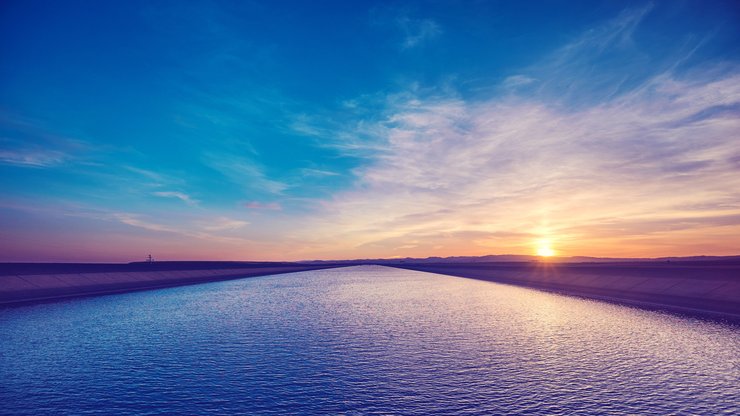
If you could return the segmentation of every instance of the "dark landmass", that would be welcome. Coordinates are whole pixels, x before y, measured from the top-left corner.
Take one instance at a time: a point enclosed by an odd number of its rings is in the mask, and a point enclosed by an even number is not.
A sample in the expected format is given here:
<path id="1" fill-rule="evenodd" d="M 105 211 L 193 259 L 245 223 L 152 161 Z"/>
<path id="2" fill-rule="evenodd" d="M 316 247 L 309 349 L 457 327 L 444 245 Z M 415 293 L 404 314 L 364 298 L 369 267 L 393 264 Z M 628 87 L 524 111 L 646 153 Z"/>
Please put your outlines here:
<path id="1" fill-rule="evenodd" d="M 504 262 L 538 262 L 542 260 L 540 256 L 524 255 L 486 255 L 484 256 L 464 256 L 442 257 L 412 258 L 369 259 L 335 260 L 328 261 L 320 260 L 313 260 L 301 261 L 302 264 L 319 264 L 323 263 L 346 264 L 383 264 L 390 265 L 410 263 L 414 264 L 429 263 L 481 263 Z M 556 257 L 547 258 L 548 263 L 619 263 L 626 262 L 630 263 L 688 261 L 698 262 L 717 261 L 736 261 L 740 263 L 740 256 L 699 256 L 677 257 L 643 258 L 607 258 L 580 256 L 566 257 Z"/>
<path id="2" fill-rule="evenodd" d="M 401 268 L 517 285 L 574 295 L 646 307 L 665 309 L 740 322 L 740 259 L 730 258 L 723 260 L 645 261 L 598 263 L 505 262 L 473 263 L 400 263 L 392 266 Z"/>
<path id="3" fill-rule="evenodd" d="M 85 273 L 122 272 L 165 271 L 182 270 L 203 270 L 241 268 L 287 267 L 301 265 L 300 263 L 290 262 L 258 262 L 236 261 L 159 261 L 153 262 L 107 263 L 0 263 L 0 276 L 7 275 L 22 275 L 51 273 L 56 274 Z M 325 262 L 328 266 L 334 262 Z"/>
<path id="4" fill-rule="evenodd" d="M 85 296 L 200 283 L 221 280 L 365 264 L 375 264 L 510 284 L 580 296 L 654 308 L 661 308 L 731 320 L 740 322 L 740 256 L 715 258 L 703 257 L 628 260 L 601 259 L 574 262 L 552 261 L 529 256 L 515 256 L 528 261 L 483 261 L 492 257 L 510 259 L 514 256 L 484 256 L 465 261 L 469 257 L 454 257 L 450 262 L 440 258 L 289 262 L 138 262 L 123 264 L 65 263 L 0 263 L 0 304 L 22 303 L 76 296 Z"/>
<path id="5" fill-rule="evenodd" d="M 116 293 L 131 291 L 184 285 L 231 279 L 340 267 L 341 265 L 326 263 L 319 265 L 311 265 L 283 262 L 137 262 L 125 264 L 64 263 L 0 263 L 0 304 L 13 304 L 52 300 L 61 298 Z"/>

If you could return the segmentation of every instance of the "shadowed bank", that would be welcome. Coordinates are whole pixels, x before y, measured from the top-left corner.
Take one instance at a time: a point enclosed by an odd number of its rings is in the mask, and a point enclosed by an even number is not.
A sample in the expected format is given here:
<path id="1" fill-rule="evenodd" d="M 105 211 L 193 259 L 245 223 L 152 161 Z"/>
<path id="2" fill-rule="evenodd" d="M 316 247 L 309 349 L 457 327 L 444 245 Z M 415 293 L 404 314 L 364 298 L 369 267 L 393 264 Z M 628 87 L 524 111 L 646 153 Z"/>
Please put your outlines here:
<path id="1" fill-rule="evenodd" d="M 663 308 L 681 312 L 740 321 L 740 261 L 736 260 L 720 261 L 699 261 L 592 263 L 551 263 L 547 262 L 471 263 L 402 264 L 395 267 L 518 285 L 592 298 L 619 302 L 652 308 Z"/>
<path id="2" fill-rule="evenodd" d="M 505 283 L 652 308 L 662 308 L 710 317 L 740 321 L 740 260 L 718 260 L 714 261 L 630 262 L 610 263 L 493 262 L 489 263 L 393 263 L 387 264 L 395 267 Z M 4 264 L 0 270 L 0 303 L 10 304 L 86 295 L 104 294 L 200 283 L 222 280 L 345 266 L 365 263 L 359 261 L 339 263 L 323 262 L 316 264 L 256 262 L 176 262 L 109 264 Z"/>
<path id="3" fill-rule="evenodd" d="M 12 263 L 0 264 L 0 304 L 13 304 L 52 300 L 69 297 L 105 294 L 185 285 L 232 279 L 337 267 L 331 264 L 319 265 L 305 265 L 287 262 L 181 262 L 130 263 L 126 264 L 44 263 Z"/>

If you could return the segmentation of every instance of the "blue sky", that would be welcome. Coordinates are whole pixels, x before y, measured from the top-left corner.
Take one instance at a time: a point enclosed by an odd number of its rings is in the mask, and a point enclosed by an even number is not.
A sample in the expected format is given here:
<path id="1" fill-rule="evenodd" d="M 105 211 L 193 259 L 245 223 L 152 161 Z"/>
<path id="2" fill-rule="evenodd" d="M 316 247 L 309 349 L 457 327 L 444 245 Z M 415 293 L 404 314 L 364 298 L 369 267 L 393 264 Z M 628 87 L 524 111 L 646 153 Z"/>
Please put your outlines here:
<path id="1" fill-rule="evenodd" d="M 295 259 L 531 253 L 545 243 L 563 255 L 638 256 L 740 253 L 740 24 L 740 7 L 734 1 L 606 2 L 184 2 L 4 1 L 0 11 L 0 260 L 120 261 L 141 259 L 150 252 L 162 259 Z"/>

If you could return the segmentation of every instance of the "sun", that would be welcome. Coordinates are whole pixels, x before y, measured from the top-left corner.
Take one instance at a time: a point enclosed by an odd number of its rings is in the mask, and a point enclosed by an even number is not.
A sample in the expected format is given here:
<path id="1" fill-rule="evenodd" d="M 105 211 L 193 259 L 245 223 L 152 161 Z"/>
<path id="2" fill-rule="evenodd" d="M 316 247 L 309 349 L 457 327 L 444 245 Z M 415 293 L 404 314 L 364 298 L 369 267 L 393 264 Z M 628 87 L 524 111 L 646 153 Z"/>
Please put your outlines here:
<path id="1" fill-rule="evenodd" d="M 555 251 L 551 248 L 550 243 L 548 240 L 542 240 L 538 242 L 538 245 L 536 251 L 537 255 L 543 257 L 550 257 L 555 255 Z"/>
<path id="2" fill-rule="evenodd" d="M 553 249 L 549 247 L 539 247 L 537 250 L 537 254 L 538 256 L 547 257 L 553 256 L 555 253 Z"/>

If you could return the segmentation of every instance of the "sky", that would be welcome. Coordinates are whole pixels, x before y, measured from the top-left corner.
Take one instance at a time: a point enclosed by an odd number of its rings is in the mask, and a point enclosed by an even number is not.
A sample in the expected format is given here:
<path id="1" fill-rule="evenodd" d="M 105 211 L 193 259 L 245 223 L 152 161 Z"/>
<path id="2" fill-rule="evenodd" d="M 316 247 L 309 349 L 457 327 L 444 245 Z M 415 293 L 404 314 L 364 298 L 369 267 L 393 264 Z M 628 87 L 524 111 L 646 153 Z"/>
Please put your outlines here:
<path id="1" fill-rule="evenodd" d="M 149 254 L 160 260 L 298 260 L 552 253 L 563 256 L 638 257 L 740 254 L 740 5 L 735 1 L 447 1 L 405 2 L 317 1 L 5 1 L 0 2 L 0 261 L 139 261 Z"/>

